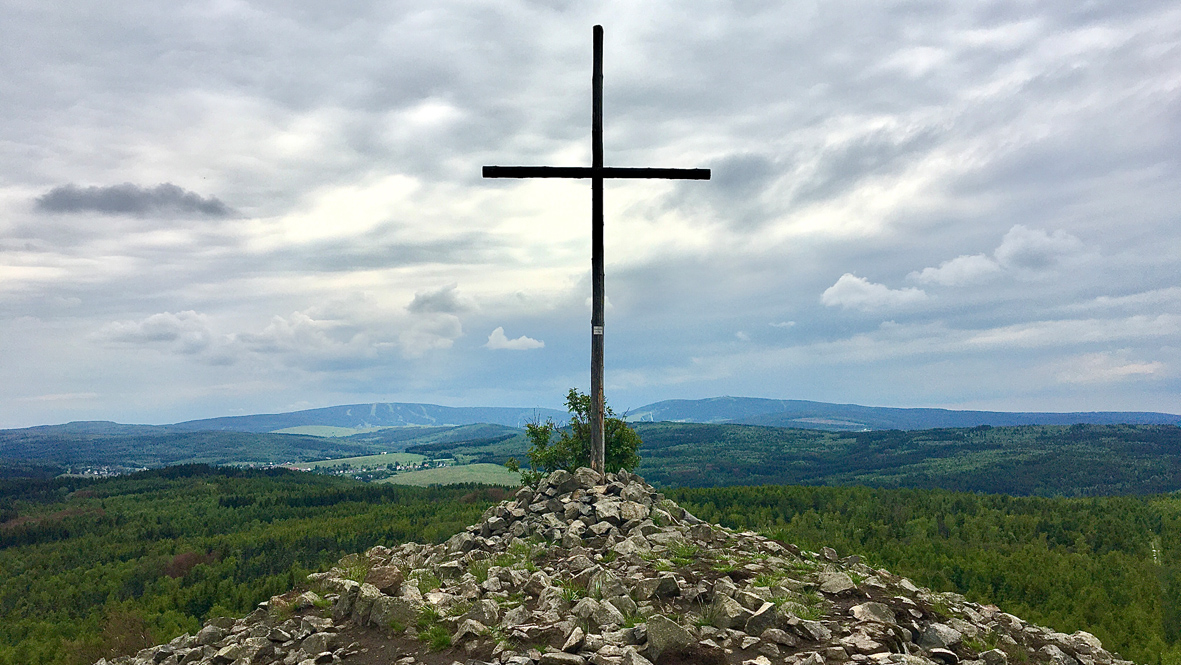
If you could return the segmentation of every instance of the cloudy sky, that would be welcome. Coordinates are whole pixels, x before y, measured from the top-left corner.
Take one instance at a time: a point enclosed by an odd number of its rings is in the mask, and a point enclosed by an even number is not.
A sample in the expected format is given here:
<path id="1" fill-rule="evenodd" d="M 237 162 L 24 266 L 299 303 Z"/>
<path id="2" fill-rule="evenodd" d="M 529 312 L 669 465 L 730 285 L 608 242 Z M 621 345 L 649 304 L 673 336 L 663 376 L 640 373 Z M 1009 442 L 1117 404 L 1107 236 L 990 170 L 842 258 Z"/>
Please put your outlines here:
<path id="1" fill-rule="evenodd" d="M 591 25 L 605 25 L 605 145 L 608 166 L 712 167 L 712 182 L 618 182 L 607 184 L 607 399 L 618 411 L 661 399 L 740 395 L 888 405 L 1015 410 L 1181 410 L 1181 9 L 1171 2 L 806 2 L 357 1 L 59 2 L 0 0 L 0 428 L 91 419 L 151 423 L 372 401 L 414 401 L 454 405 L 559 406 L 567 388 L 589 386 L 589 186 L 585 181 L 482 181 L 482 164 L 589 165 Z"/>

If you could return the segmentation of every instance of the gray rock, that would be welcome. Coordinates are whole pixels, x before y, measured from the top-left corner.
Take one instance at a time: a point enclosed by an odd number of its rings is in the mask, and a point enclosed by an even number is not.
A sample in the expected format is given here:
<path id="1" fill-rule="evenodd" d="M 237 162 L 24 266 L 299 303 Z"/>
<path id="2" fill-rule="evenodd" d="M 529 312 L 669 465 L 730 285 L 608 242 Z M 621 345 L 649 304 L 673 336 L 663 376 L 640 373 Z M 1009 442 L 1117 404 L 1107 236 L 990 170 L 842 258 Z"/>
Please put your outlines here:
<path id="1" fill-rule="evenodd" d="M 674 530 L 663 530 L 645 536 L 651 543 L 667 547 L 675 543 L 684 543 L 684 537 L 678 532 Z"/>
<path id="2" fill-rule="evenodd" d="M 567 563 L 566 566 L 573 574 L 578 574 L 597 565 L 586 556 L 581 554 L 571 558 Z"/>
<path id="3" fill-rule="evenodd" d="M 589 618 L 597 626 L 601 626 L 619 625 L 625 623 L 625 617 L 614 605 L 608 602 L 600 602 Z"/>
<path id="4" fill-rule="evenodd" d="M 212 645 L 224 639 L 227 633 L 226 630 L 213 625 L 207 625 L 197 633 L 195 643 L 200 646 Z"/>
<path id="5" fill-rule="evenodd" d="M 792 634 L 777 628 L 768 628 L 762 632 L 760 637 L 765 641 L 789 647 L 794 647 L 799 645 L 799 638 Z"/>
<path id="6" fill-rule="evenodd" d="M 609 598 L 626 594 L 628 590 L 619 577 L 609 570 L 602 570 L 595 573 L 591 578 L 588 585 L 588 592 L 603 598 Z"/>
<path id="7" fill-rule="evenodd" d="M 941 623 L 932 623 L 923 631 L 918 641 L 919 646 L 926 649 L 941 648 L 946 649 L 951 648 L 959 644 L 963 638 L 962 634 L 949 626 Z"/>
<path id="8" fill-rule="evenodd" d="M 376 586 L 368 583 L 363 583 L 358 590 L 351 615 L 355 622 L 359 625 L 364 625 L 369 622 L 370 614 L 375 601 L 383 595 Z"/>
<path id="9" fill-rule="evenodd" d="M 601 483 L 601 477 L 599 473 L 588 467 L 580 467 L 573 474 L 575 480 L 582 489 L 589 489 Z"/>
<path id="10" fill-rule="evenodd" d="M 761 608 L 766 599 L 756 595 L 746 590 L 736 592 L 732 597 L 745 608 L 753 612 Z"/>
<path id="11" fill-rule="evenodd" d="M 607 602 L 612 605 L 624 616 L 636 614 L 638 610 L 638 606 L 629 596 L 621 594 L 607 599 Z"/>
<path id="12" fill-rule="evenodd" d="M 488 627 L 484 624 L 478 621 L 471 619 L 464 619 L 460 624 L 456 632 L 452 637 L 452 642 L 458 644 L 468 639 L 479 638 L 488 634 Z"/>
<path id="13" fill-rule="evenodd" d="M 956 665 L 960 662 L 957 654 L 949 649 L 939 648 L 936 648 L 929 650 L 928 655 L 934 660 L 945 665 Z"/>
<path id="14" fill-rule="evenodd" d="M 222 648 L 216 653 L 212 659 L 212 663 L 216 665 L 224 665 L 233 662 L 242 656 L 243 648 L 240 644 L 232 644 Z"/>
<path id="15" fill-rule="evenodd" d="M 575 627 L 570 633 L 561 648 L 562 652 L 575 653 L 584 645 L 586 634 L 581 627 Z"/>
<path id="16" fill-rule="evenodd" d="M 834 646 L 833 647 L 829 647 L 824 650 L 824 657 L 827 662 L 844 662 L 849 660 L 849 654 L 842 646 Z"/>
<path id="17" fill-rule="evenodd" d="M 506 612 L 502 620 L 501 625 L 507 628 L 518 626 L 527 623 L 530 618 L 530 612 L 523 604 Z"/>
<path id="18" fill-rule="evenodd" d="M 856 653 L 870 655 L 889 651 L 888 647 L 864 633 L 859 631 L 851 634 L 840 639 L 840 646 L 845 649 L 847 653 Z"/>
<path id="19" fill-rule="evenodd" d="M 635 648 L 629 646 L 624 648 L 624 655 L 620 661 L 620 665 L 652 665 L 652 661 L 644 657 L 640 656 L 639 652 L 635 651 Z"/>
<path id="20" fill-rule="evenodd" d="M 1047 644 L 1037 651 L 1041 655 L 1053 665 L 1078 665 L 1078 661 L 1063 651 L 1058 646 L 1051 644 Z"/>
<path id="21" fill-rule="evenodd" d="M 691 634 L 684 628 L 661 614 L 656 614 L 647 620 L 647 637 L 648 645 L 647 654 L 649 659 L 654 661 L 659 659 L 661 655 L 666 652 L 674 653 L 683 651 L 689 648 L 695 641 Z"/>
<path id="22" fill-rule="evenodd" d="M 490 599 L 484 599 L 476 602 L 463 617 L 466 619 L 472 619 L 486 626 L 493 626 L 498 624 L 500 620 L 500 609 L 498 604 L 494 601 Z"/>
<path id="23" fill-rule="evenodd" d="M 302 641 L 300 645 L 300 650 L 310 655 L 317 654 L 322 652 L 331 650 L 336 643 L 337 637 L 336 633 L 318 632 L 309 636 Z"/>
<path id="24" fill-rule="evenodd" d="M 852 607 L 850 611 L 853 617 L 859 621 L 869 621 L 887 624 L 894 624 L 896 620 L 893 610 L 883 603 L 873 602 L 870 602 Z"/>
<path id="25" fill-rule="evenodd" d="M 579 600 L 571 610 L 571 614 L 583 619 L 589 619 L 594 612 L 598 610 L 600 602 L 593 598 L 586 597 Z"/>
<path id="26" fill-rule="evenodd" d="M 552 586 L 550 577 L 545 573 L 541 571 L 535 571 L 529 578 L 524 590 L 528 594 L 534 596 L 540 596 L 545 589 Z"/>
<path id="27" fill-rule="evenodd" d="M 831 631 L 822 624 L 816 621 L 808 620 L 800 620 L 798 624 L 795 628 L 801 632 L 801 635 L 814 641 L 828 641 L 832 636 Z"/>
<path id="28" fill-rule="evenodd" d="M 385 594 L 393 596 L 398 594 L 404 581 L 404 576 L 399 566 L 379 566 L 370 569 L 366 576 L 365 581 L 375 587 L 380 591 Z"/>
<path id="29" fill-rule="evenodd" d="M 852 581 L 848 574 L 836 572 L 825 572 L 819 574 L 818 579 L 820 583 L 820 591 L 827 594 L 835 595 L 839 595 L 855 589 L 856 585 Z"/>
<path id="30" fill-rule="evenodd" d="M 646 578 L 638 581 L 635 586 L 635 596 L 637 600 L 647 600 L 655 598 L 666 598 L 680 595 L 680 590 L 675 577 L 669 574 L 665 574 L 655 578 Z"/>
<path id="31" fill-rule="evenodd" d="M 446 541 L 447 550 L 453 553 L 465 553 L 472 550 L 476 544 L 475 536 L 465 531 L 461 531 Z"/>
<path id="32" fill-rule="evenodd" d="M 358 593 L 360 588 L 360 584 L 352 580 L 340 580 L 339 589 L 339 596 L 333 608 L 332 616 L 334 621 L 342 622 L 349 618 L 352 614 L 354 602 Z"/>
<path id="33" fill-rule="evenodd" d="M 713 607 L 713 617 L 711 622 L 713 626 L 724 629 L 744 627 L 752 613 L 743 607 L 736 601 L 728 596 L 717 595 Z"/>
<path id="34" fill-rule="evenodd" d="M 1064 640 L 1066 645 L 1078 654 L 1088 655 L 1100 653 L 1103 649 L 1100 640 L 1090 633 L 1083 631 L 1079 631 L 1069 636 Z"/>
<path id="35" fill-rule="evenodd" d="M 777 618 L 775 605 L 769 602 L 764 602 L 762 606 L 747 619 L 745 626 L 745 632 L 750 635 L 755 636 L 761 636 L 766 630 L 775 626 L 777 622 Z"/>
<path id="36" fill-rule="evenodd" d="M 617 526 L 622 523 L 620 512 L 620 501 L 608 499 L 602 499 L 595 503 L 595 515 L 600 522 L 606 522 Z"/>
<path id="37" fill-rule="evenodd" d="M 580 481 L 572 474 L 568 471 L 559 469 L 550 474 L 548 481 L 549 488 L 555 490 L 554 495 L 559 495 L 568 493 L 574 490 L 580 485 Z"/>
<path id="38" fill-rule="evenodd" d="M 980 657 L 986 665 L 1008 665 L 1008 656 L 1002 649 L 994 649 L 980 653 Z"/>
<path id="39" fill-rule="evenodd" d="M 559 651 L 552 651 L 541 655 L 537 665 L 586 665 L 586 659 L 576 654 Z"/>
<path id="40" fill-rule="evenodd" d="M 620 503 L 618 510 L 620 519 L 625 522 L 633 520 L 641 520 L 648 517 L 649 513 L 649 508 L 641 503 L 626 500 Z"/>

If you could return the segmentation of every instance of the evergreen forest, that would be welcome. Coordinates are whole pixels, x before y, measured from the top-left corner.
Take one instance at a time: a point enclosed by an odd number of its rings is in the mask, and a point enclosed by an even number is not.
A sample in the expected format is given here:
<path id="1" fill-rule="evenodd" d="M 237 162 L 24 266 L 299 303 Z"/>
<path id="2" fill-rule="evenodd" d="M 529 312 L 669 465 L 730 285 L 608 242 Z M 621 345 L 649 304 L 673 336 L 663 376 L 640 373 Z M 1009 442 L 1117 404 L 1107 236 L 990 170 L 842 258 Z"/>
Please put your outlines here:
<path id="1" fill-rule="evenodd" d="M 285 470 L 255 471 L 194 465 L 171 467 L 99 481 L 74 478 L 0 480 L 0 664 L 88 665 L 103 657 L 133 652 L 185 632 L 195 633 L 208 617 L 245 615 L 259 602 L 303 584 L 308 573 L 326 568 L 345 554 L 364 550 L 376 544 L 395 544 L 408 541 L 439 542 L 476 520 L 488 505 L 505 497 L 504 488 L 473 487 L 419 488 L 374 484 Z"/>
<path id="2" fill-rule="evenodd" d="M 105 479 L 34 477 L 0 479 L 0 665 L 88 665 L 103 656 L 127 653 L 197 629 L 208 617 L 245 614 L 258 602 L 301 585 L 307 573 L 323 569 L 347 553 L 408 541 L 440 542 L 477 519 L 487 506 L 507 496 L 507 488 L 468 486 L 422 488 L 368 483 L 310 473 L 185 465 Z M 764 485 L 665 489 L 666 495 L 702 518 L 735 528 L 756 530 L 812 550 L 830 546 L 938 590 L 954 591 L 1061 631 L 1087 630 L 1099 636 L 1109 648 L 1141 663 L 1181 663 L 1181 495 L 1026 497 L 932 489 Z"/>

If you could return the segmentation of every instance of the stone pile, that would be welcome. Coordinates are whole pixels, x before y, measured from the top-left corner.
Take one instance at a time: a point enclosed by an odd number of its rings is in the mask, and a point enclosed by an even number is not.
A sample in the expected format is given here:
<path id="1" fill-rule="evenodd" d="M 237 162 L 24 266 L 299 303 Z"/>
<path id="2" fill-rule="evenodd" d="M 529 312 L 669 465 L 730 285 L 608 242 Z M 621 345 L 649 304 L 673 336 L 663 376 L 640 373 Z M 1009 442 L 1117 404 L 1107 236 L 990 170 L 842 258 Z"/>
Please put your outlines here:
<path id="1" fill-rule="evenodd" d="M 273 597 L 244 619 L 214 619 L 199 632 L 103 665 L 266 665 L 393 664 L 608 665 L 836 665 L 841 663 L 920 665 L 1002 665 L 1028 663 L 1055 665 L 1132 665 L 1103 649 L 1098 639 L 1084 631 L 1068 635 L 1033 625 L 994 606 L 968 602 L 961 596 L 918 588 L 907 579 L 865 565 L 855 555 L 842 558 L 827 547 L 817 554 L 749 532 L 736 532 L 700 521 L 632 474 L 622 472 L 602 478 L 585 467 L 573 473 L 559 470 L 487 511 L 479 522 L 440 545 L 407 543 L 395 548 L 379 547 L 344 559 L 332 570 L 308 576 L 310 590 Z"/>

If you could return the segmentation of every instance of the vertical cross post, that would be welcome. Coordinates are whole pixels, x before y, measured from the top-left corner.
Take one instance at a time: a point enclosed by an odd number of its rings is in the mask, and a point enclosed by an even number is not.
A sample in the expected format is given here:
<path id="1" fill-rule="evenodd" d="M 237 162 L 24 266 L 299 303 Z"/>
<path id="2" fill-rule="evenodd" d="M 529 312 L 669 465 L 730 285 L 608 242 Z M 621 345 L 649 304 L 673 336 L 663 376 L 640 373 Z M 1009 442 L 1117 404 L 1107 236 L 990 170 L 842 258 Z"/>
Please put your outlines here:
<path id="1" fill-rule="evenodd" d="M 504 166 L 484 166 L 482 173 L 485 178 L 590 178 L 592 186 L 592 281 L 591 360 L 590 465 L 601 474 L 606 471 L 605 458 L 604 337 L 605 278 L 604 273 L 604 215 L 603 192 L 605 179 L 649 179 L 710 180 L 710 169 L 605 167 L 603 149 L 603 116 L 602 105 L 603 68 L 602 64 L 603 30 L 602 26 L 593 26 L 592 104 L 592 167 Z"/>
<path id="2" fill-rule="evenodd" d="M 592 306 L 591 329 L 591 365 L 590 460 L 593 469 L 601 474 L 605 472 L 605 401 L 603 384 L 604 372 L 605 279 L 604 260 L 604 210 L 602 169 L 604 165 L 602 127 L 603 122 L 602 103 L 603 65 L 602 59 L 603 28 L 596 25 L 593 30 L 592 117 L 592 168 L 596 174 L 592 178 Z"/>

